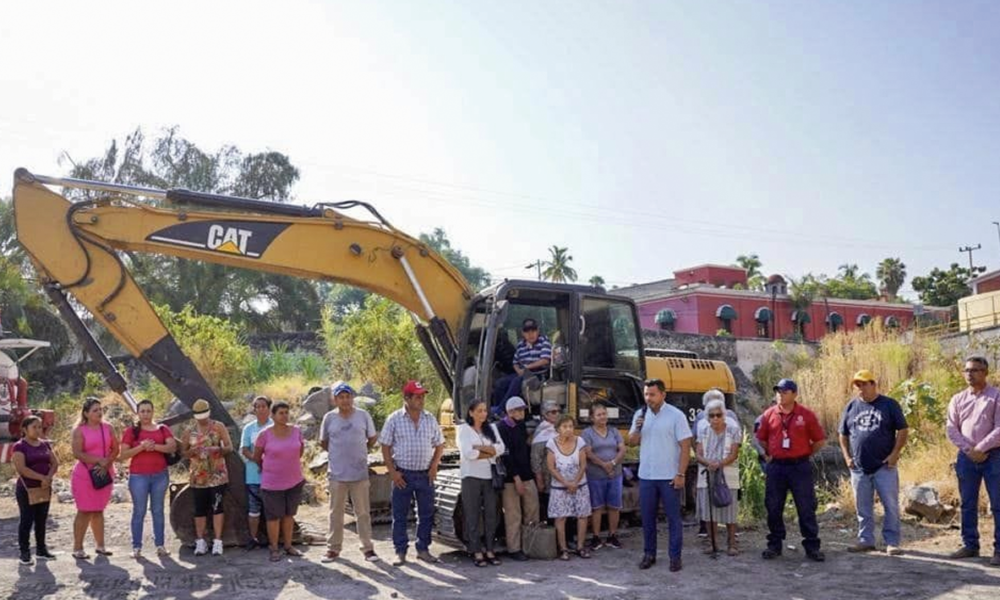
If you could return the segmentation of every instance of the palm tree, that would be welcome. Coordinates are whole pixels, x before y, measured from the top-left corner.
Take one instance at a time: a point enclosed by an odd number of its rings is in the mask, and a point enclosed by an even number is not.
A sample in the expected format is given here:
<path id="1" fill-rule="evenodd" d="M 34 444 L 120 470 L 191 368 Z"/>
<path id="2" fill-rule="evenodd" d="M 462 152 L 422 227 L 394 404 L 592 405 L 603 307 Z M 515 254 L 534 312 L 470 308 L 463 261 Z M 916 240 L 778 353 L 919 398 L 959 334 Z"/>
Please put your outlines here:
<path id="1" fill-rule="evenodd" d="M 906 277 L 906 265 L 902 262 L 900 258 L 886 258 L 878 264 L 876 271 L 876 276 L 879 281 L 881 290 L 887 297 L 891 301 L 895 301 L 899 290 L 905 281 Z"/>
<path id="2" fill-rule="evenodd" d="M 838 269 L 840 272 L 843 279 L 847 280 L 851 280 L 856 279 L 858 274 L 859 268 L 857 264 L 843 264 L 838 267 Z"/>
<path id="3" fill-rule="evenodd" d="M 603 277 L 597 275 L 593 275 L 589 280 L 589 284 L 594 287 L 603 287 L 606 283 Z"/>
<path id="4" fill-rule="evenodd" d="M 568 254 L 568 248 L 564 247 L 561 248 L 555 245 L 549 248 L 551 260 L 542 262 L 545 267 L 542 273 L 544 279 L 554 282 L 560 283 L 573 282 L 577 281 L 577 272 L 568 264 L 574 258 Z"/>
<path id="5" fill-rule="evenodd" d="M 744 269 L 747 275 L 747 288 L 751 290 L 763 290 L 765 281 L 763 274 L 760 270 L 762 263 L 757 253 L 746 255 L 739 255 L 736 259 L 737 265 Z"/>

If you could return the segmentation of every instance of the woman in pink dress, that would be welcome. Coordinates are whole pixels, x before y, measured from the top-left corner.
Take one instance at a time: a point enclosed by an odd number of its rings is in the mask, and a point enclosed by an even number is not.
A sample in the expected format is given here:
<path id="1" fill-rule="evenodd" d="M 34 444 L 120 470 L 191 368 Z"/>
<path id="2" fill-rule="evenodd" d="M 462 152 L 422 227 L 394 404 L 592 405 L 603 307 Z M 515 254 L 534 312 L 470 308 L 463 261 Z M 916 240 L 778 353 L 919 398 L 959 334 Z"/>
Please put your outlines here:
<path id="1" fill-rule="evenodd" d="M 77 559 L 90 559 L 89 555 L 83 550 L 83 542 L 88 526 L 92 531 L 96 545 L 95 552 L 108 557 L 113 553 L 105 549 L 104 524 L 104 511 L 110 499 L 113 488 L 113 483 L 98 489 L 94 488 L 91 470 L 100 475 L 108 474 L 113 482 L 114 474 L 113 464 L 119 450 L 117 438 L 111 425 L 103 421 L 103 410 L 100 400 L 94 397 L 88 397 L 83 404 L 80 423 L 72 431 L 72 450 L 77 462 L 72 472 L 71 489 L 77 509 L 74 525 L 74 542 L 72 556 Z"/>
<path id="2" fill-rule="evenodd" d="M 280 531 L 284 542 L 284 554 L 291 556 L 301 556 L 301 552 L 292 546 L 292 536 L 295 516 L 302 497 L 304 482 L 301 460 L 304 448 L 304 442 L 301 431 L 298 427 L 288 424 L 290 407 L 286 402 L 278 401 L 271 406 L 273 425 L 261 431 L 255 442 L 254 462 L 261 466 L 261 486 L 268 537 L 270 545 L 270 560 L 275 563 L 281 559 L 278 547 Z"/>

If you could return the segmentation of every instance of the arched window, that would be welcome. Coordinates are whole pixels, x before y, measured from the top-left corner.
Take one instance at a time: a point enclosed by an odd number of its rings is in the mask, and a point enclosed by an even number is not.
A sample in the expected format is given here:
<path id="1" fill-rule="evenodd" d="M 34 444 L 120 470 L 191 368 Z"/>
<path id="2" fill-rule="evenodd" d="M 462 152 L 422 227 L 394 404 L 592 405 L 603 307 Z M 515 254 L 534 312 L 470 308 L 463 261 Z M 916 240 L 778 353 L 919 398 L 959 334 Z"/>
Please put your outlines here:
<path id="1" fill-rule="evenodd" d="M 755 310 L 754 314 L 754 318 L 756 325 L 756 333 L 757 337 L 766 338 L 770 337 L 770 324 L 773 318 L 773 314 L 769 308 L 762 306 Z"/>
<path id="2" fill-rule="evenodd" d="M 839 330 L 843 325 L 844 319 L 839 313 L 835 312 L 831 312 L 826 319 L 826 323 L 827 327 L 830 332 L 835 332 Z"/>
<path id="3" fill-rule="evenodd" d="M 737 314 L 734 308 L 729 304 L 724 304 L 719 306 L 716 312 L 716 316 L 720 321 L 721 329 L 723 329 L 729 333 L 733 333 L 732 321 L 737 320 Z"/>
<path id="4" fill-rule="evenodd" d="M 663 309 L 656 313 L 655 321 L 661 330 L 673 331 L 676 320 L 676 315 L 674 311 L 670 309 Z"/>

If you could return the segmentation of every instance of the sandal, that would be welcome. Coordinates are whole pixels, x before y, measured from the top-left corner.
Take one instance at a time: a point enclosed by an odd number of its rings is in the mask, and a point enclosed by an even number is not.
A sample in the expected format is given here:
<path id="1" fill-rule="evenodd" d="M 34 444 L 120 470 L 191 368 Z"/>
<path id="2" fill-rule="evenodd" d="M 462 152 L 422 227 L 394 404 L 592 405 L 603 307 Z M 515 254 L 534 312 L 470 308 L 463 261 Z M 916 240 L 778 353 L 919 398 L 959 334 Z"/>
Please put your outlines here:
<path id="1" fill-rule="evenodd" d="M 570 560 L 570 556 L 567 550 L 562 550 L 559 555 L 558 558 L 561 560 L 565 561 L 569 561 Z"/>
<path id="2" fill-rule="evenodd" d="M 322 559 L 321 558 L 321 563 L 329 563 L 333 562 L 338 558 L 340 553 L 334 550 L 328 550 Z"/>
<path id="3" fill-rule="evenodd" d="M 270 549 L 270 554 L 269 558 L 270 562 L 277 562 L 281 561 L 281 555 L 280 551 L 276 548 Z"/>
<path id="4" fill-rule="evenodd" d="M 76 550 L 72 552 L 71 556 L 75 559 L 80 560 L 88 560 L 92 557 L 84 551 L 86 550 L 80 549 L 81 550 Z"/>
<path id="5" fill-rule="evenodd" d="M 302 552 L 297 549 L 293 547 L 289 546 L 290 547 L 285 547 L 283 551 L 285 555 L 294 557 L 298 557 L 302 556 Z"/>
<path id="6" fill-rule="evenodd" d="M 488 552 L 485 556 L 485 560 L 489 562 L 492 566 L 499 566 L 503 563 L 498 557 Z"/>
<path id="7" fill-rule="evenodd" d="M 591 558 L 591 556 L 590 551 L 585 548 L 580 548 L 577 552 L 577 553 L 580 558 L 587 559 Z"/>
<path id="8" fill-rule="evenodd" d="M 740 554 L 740 550 L 737 546 L 733 545 L 734 546 L 729 546 L 727 550 L 727 555 L 733 557 L 737 556 Z"/>
<path id="9" fill-rule="evenodd" d="M 485 567 L 489 564 L 485 558 L 481 556 L 473 556 L 473 562 L 476 567 Z"/>
<path id="10" fill-rule="evenodd" d="M 112 556 L 114 552 L 110 551 L 109 551 L 104 548 L 95 548 L 95 553 L 99 555 L 106 556 Z"/>

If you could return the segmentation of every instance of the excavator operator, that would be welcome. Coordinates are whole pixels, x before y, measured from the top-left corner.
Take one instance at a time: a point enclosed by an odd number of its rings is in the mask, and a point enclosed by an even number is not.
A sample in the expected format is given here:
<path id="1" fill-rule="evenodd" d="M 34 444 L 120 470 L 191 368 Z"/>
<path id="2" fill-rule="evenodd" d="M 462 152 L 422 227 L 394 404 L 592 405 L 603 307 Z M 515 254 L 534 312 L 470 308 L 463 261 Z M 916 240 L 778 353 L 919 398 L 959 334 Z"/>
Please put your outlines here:
<path id="1" fill-rule="evenodd" d="M 540 381 L 546 377 L 552 357 L 552 345 L 546 336 L 540 334 L 537 321 L 532 318 L 526 318 L 521 325 L 523 339 L 518 343 L 512 362 L 514 373 L 502 377 L 495 383 L 493 392 L 494 400 L 494 411 L 499 411 L 510 397 L 520 396 L 523 383 L 526 379 L 534 377 Z"/>

